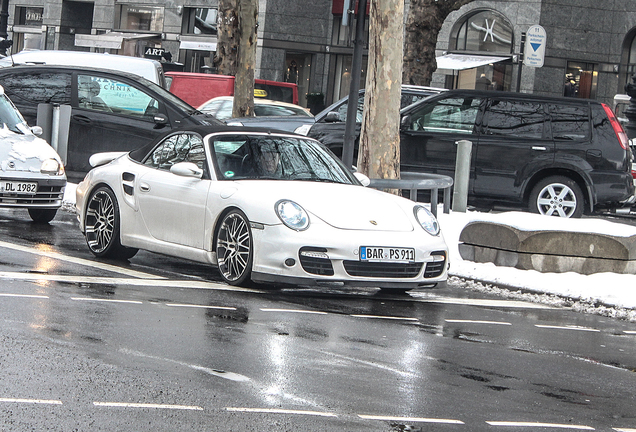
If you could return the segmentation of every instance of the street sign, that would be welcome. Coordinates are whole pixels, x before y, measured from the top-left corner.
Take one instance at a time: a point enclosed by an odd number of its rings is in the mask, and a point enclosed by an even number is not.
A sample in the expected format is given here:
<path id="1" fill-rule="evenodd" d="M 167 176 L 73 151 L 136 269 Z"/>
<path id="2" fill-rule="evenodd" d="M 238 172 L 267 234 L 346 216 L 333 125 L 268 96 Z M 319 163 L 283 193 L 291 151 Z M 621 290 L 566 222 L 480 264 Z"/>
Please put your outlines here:
<path id="1" fill-rule="evenodd" d="M 524 65 L 534 67 L 542 67 L 544 63 L 546 40 L 546 31 L 541 25 L 533 25 L 528 30 L 526 34 L 526 39 L 524 49 Z"/>

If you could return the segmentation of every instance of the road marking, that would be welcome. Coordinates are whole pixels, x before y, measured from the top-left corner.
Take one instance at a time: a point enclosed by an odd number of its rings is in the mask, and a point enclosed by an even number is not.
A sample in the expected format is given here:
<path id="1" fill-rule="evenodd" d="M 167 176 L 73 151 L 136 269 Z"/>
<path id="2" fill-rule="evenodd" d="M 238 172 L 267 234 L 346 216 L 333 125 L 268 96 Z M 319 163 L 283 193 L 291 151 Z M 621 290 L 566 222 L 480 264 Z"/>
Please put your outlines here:
<path id="1" fill-rule="evenodd" d="M 596 329 L 578 326 L 562 326 L 544 325 L 540 325 L 536 324 L 535 327 L 548 329 L 552 329 L 573 330 L 579 331 L 596 332 L 600 332 L 600 330 Z"/>
<path id="2" fill-rule="evenodd" d="M 368 318 L 378 319 L 397 320 L 414 321 L 418 321 L 418 319 L 416 318 L 403 317 L 385 316 L 370 315 L 358 314 L 352 314 L 350 315 L 351 317 Z"/>
<path id="3" fill-rule="evenodd" d="M 109 299 L 91 298 L 87 298 L 71 297 L 71 300 L 78 301 L 104 302 L 122 303 L 135 304 L 143 304 L 143 302 L 139 301 L 127 300 Z"/>
<path id="4" fill-rule="evenodd" d="M 163 404 L 135 403 L 106 402 L 93 402 L 93 405 L 103 407 L 112 407 L 135 408 L 143 408 L 160 409 L 183 410 L 192 410 L 203 411 L 203 408 L 198 406 L 179 405 Z"/>
<path id="5" fill-rule="evenodd" d="M 99 262 L 69 256 L 53 251 L 50 246 L 41 244 L 34 247 L 29 247 L 18 245 L 3 241 L 0 241 L 0 247 L 38 255 L 53 259 L 64 261 L 75 264 L 91 267 L 139 278 L 154 279 L 165 279 L 164 277 L 158 276 L 143 272 L 127 269 L 117 266 Z"/>
<path id="6" fill-rule="evenodd" d="M 337 417 L 335 413 L 315 411 L 295 410 L 276 409 L 260 408 L 252 408 L 230 407 L 224 408 L 228 411 L 235 412 L 263 413 L 284 414 L 306 415 L 328 417 Z"/>
<path id="7" fill-rule="evenodd" d="M 495 421 L 486 421 L 487 424 L 494 426 L 526 427 L 543 428 L 555 428 L 568 429 L 591 430 L 595 430 L 594 428 L 587 426 L 580 425 L 560 424 L 545 423 L 533 422 L 517 422 Z"/>
<path id="8" fill-rule="evenodd" d="M 41 295 L 34 295 L 18 294 L 4 293 L 0 293 L 0 297 L 11 297 L 30 298 L 45 299 L 49 299 L 49 296 Z"/>
<path id="9" fill-rule="evenodd" d="M 213 290 L 220 290 L 241 292 L 262 293 L 262 291 L 247 288 L 243 288 L 212 282 L 188 280 L 149 279 L 133 278 L 117 278 L 63 275 L 55 275 L 12 272 L 0 272 L 0 279 L 35 281 L 51 281 L 67 283 L 84 284 L 97 284 L 120 285 L 161 287 L 170 288 L 183 288 Z"/>
<path id="10" fill-rule="evenodd" d="M 9 403 L 18 403 L 39 404 L 62 405 L 62 401 L 56 400 L 31 399 L 8 398 L 0 398 L 0 402 Z"/>
<path id="11" fill-rule="evenodd" d="M 200 308 L 208 309 L 229 310 L 237 310 L 237 308 L 233 307 L 213 306 L 203 305 L 187 304 L 183 304 L 167 303 L 166 306 L 173 307 L 179 307 Z"/>
<path id="12" fill-rule="evenodd" d="M 268 312 L 274 312 L 293 313 L 297 313 L 314 314 L 325 315 L 329 314 L 327 312 L 317 311 L 307 310 L 287 309 L 265 308 L 260 308 L 261 311 Z"/>
<path id="13" fill-rule="evenodd" d="M 621 432 L 636 432 L 636 429 L 630 428 L 613 428 L 614 431 Z"/>
<path id="14" fill-rule="evenodd" d="M 444 297 L 433 295 L 427 292 L 410 292 L 411 299 L 408 300 L 415 300 L 426 303 L 437 303 L 444 304 L 463 305 L 487 307 L 508 308 L 542 309 L 557 309 L 556 307 L 548 305 L 512 300 L 475 299 L 469 298 L 460 298 Z"/>
<path id="15" fill-rule="evenodd" d="M 386 416 L 366 415 L 358 414 L 359 417 L 365 419 L 378 420 L 389 421 L 412 422 L 430 423 L 453 424 L 464 424 L 464 422 L 457 420 L 450 419 L 430 418 L 408 417 L 396 417 Z"/>
<path id="16" fill-rule="evenodd" d="M 625 334 L 636 334 L 636 331 L 624 331 Z"/>
<path id="17" fill-rule="evenodd" d="M 499 325 L 504 325 L 511 326 L 512 324 L 508 322 L 483 321 L 477 320 L 472 320 L 450 319 L 446 319 L 445 321 L 449 323 L 465 323 L 478 324 Z"/>

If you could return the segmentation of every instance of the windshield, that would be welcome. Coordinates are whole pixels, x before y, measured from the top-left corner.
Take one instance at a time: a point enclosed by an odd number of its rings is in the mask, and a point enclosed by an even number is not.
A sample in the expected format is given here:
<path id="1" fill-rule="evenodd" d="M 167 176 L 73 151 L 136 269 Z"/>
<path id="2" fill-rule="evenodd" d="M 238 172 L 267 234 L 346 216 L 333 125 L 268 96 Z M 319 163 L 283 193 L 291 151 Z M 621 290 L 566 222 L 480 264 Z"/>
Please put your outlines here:
<path id="1" fill-rule="evenodd" d="M 313 140 L 286 136 L 260 135 L 227 135 L 212 136 L 211 142 L 217 165 L 217 179 L 222 180 L 255 179 L 293 180 L 342 183 L 349 184 L 360 184 L 355 178 L 331 152 Z"/>
<path id="2" fill-rule="evenodd" d="M 3 128 L 7 128 L 13 132 L 23 134 L 28 128 L 23 118 L 11 101 L 6 95 L 2 94 L 0 96 L 0 120 L 3 124 Z"/>

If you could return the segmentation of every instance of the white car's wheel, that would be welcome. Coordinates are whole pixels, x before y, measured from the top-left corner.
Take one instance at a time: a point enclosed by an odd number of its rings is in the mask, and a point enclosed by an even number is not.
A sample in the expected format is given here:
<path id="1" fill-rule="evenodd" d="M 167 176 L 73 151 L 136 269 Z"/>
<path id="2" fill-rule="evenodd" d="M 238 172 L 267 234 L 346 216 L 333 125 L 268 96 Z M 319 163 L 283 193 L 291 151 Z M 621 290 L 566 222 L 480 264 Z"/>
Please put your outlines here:
<path id="1" fill-rule="evenodd" d="M 106 187 L 101 187 L 92 193 L 89 199 L 85 216 L 85 236 L 89 248 L 94 255 L 100 257 L 108 257 L 120 259 L 127 259 L 132 257 L 137 253 L 137 249 L 122 246 L 120 242 L 120 222 L 119 207 L 115 195 L 112 190 Z"/>
<path id="2" fill-rule="evenodd" d="M 217 232 L 215 241 L 218 266 L 221 275 L 225 282 L 232 285 L 243 285 L 250 281 L 253 257 L 253 240 L 249 222 L 245 214 L 238 210 L 233 210 L 225 215 Z"/>
<path id="3" fill-rule="evenodd" d="M 576 182 L 569 178 L 561 176 L 552 176 L 541 180 L 533 189 L 530 195 L 529 203 L 530 211 L 534 213 L 539 213 L 544 215 L 564 217 L 568 218 L 573 217 L 580 217 L 583 213 L 583 209 L 585 202 L 581 189 Z"/>

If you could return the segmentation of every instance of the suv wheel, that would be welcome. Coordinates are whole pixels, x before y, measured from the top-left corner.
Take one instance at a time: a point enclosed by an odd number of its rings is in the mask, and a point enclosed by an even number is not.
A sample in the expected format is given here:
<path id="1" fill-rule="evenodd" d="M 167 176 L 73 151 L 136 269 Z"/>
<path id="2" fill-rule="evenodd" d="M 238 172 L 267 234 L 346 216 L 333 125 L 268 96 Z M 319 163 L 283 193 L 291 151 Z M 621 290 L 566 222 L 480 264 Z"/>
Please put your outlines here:
<path id="1" fill-rule="evenodd" d="M 581 217 L 585 203 L 583 194 L 581 189 L 575 181 L 567 177 L 561 176 L 552 176 L 544 179 L 537 183 L 530 194 L 529 203 L 529 208 L 531 212 L 546 215 L 570 218 L 571 217 Z"/>

